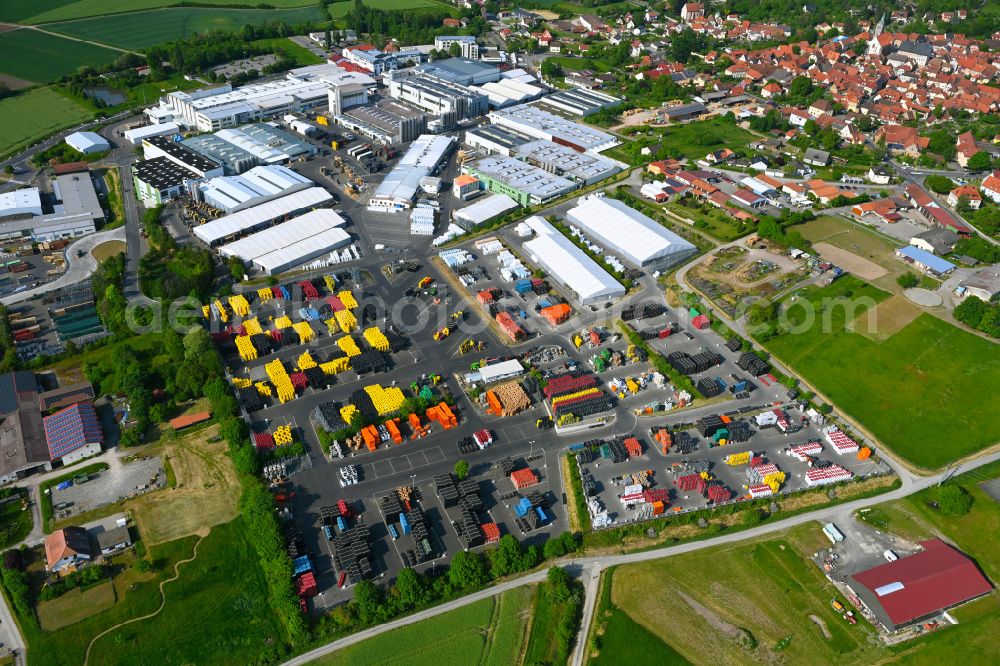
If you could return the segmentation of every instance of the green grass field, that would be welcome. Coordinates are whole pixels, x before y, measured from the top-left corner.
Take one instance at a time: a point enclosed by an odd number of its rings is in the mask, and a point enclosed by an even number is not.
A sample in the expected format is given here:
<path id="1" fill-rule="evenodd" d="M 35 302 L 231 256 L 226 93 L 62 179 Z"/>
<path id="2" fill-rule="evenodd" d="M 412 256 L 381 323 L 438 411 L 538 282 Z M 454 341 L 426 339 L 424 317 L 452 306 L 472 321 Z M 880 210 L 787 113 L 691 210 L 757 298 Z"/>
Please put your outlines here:
<path id="1" fill-rule="evenodd" d="M 694 220 L 694 227 L 703 231 L 718 239 L 725 241 L 734 240 L 753 231 L 755 227 L 753 224 L 742 223 L 720 209 L 709 206 L 702 206 L 691 208 L 676 202 L 670 202 L 663 206 L 682 217 Z"/>
<path id="2" fill-rule="evenodd" d="M 27 500 L 27 491 L 20 489 L 9 488 L 0 490 L 0 501 L 5 501 L 0 507 L 0 548 L 6 548 L 23 540 L 31 530 L 33 523 L 31 508 L 22 508 L 23 502 Z"/>
<path id="3" fill-rule="evenodd" d="M 602 618 L 603 626 L 603 633 L 599 641 L 599 650 L 597 656 L 591 657 L 587 663 L 596 666 L 617 666 L 623 663 L 649 663 L 679 666 L 690 663 L 682 656 L 657 636 L 635 621 L 627 614 L 616 607 L 611 607 Z"/>
<path id="4" fill-rule="evenodd" d="M 13 20 L 20 13 L 19 22 L 35 24 L 69 20 L 168 7 L 176 4 L 176 0 L 43 0 L 39 3 L 33 3 L 33 11 L 29 15 L 26 10 L 19 12 L 15 11 L 11 17 L 7 18 L 8 12 L 0 11 L 0 19 Z M 261 4 L 255 0 L 202 0 L 199 4 L 212 5 L 244 6 L 248 8 L 254 8 Z M 278 9 L 306 7 L 316 4 L 307 0 L 269 0 L 266 4 Z"/>
<path id="5" fill-rule="evenodd" d="M 110 63 L 121 55 L 119 51 L 72 40 L 31 29 L 18 29 L 0 33 L 0 72 L 23 79 L 40 83 L 50 82 L 66 74 L 73 73 L 81 66 L 88 65 L 96 67 Z"/>
<path id="6" fill-rule="evenodd" d="M 214 664 L 253 663 L 272 641 L 281 641 L 283 631 L 268 603 L 267 589 L 254 549 L 242 536 L 242 520 L 238 520 L 215 527 L 199 546 L 196 560 L 181 566 L 181 578 L 165 586 L 166 604 L 162 612 L 154 618 L 123 627 L 98 640 L 91 651 L 90 663 L 106 665 L 149 664 Z"/>
<path id="7" fill-rule="evenodd" d="M 523 641 L 525 617 L 531 606 L 532 588 L 525 586 L 435 617 L 390 631 L 312 662 L 317 666 L 374 666 L 404 664 L 408 666 L 466 666 L 470 664 L 481 664 L 493 666 L 511 666 L 515 664 Z"/>
<path id="8" fill-rule="evenodd" d="M 1000 422 L 995 417 L 1000 410 L 1000 358 L 996 345 L 927 314 L 921 314 L 881 342 L 845 329 L 845 308 L 835 304 L 823 310 L 817 307 L 817 321 L 803 332 L 781 335 L 766 343 L 768 349 L 802 375 L 896 453 L 919 467 L 937 468 L 1000 441 Z M 825 288 L 806 290 L 801 296 L 815 303 L 849 293 L 851 299 L 867 298 L 880 303 L 889 295 L 853 277 L 846 277 Z M 860 315 L 869 307 L 859 307 L 855 314 Z M 830 322 L 827 328 L 821 323 L 824 317 Z"/>
<path id="9" fill-rule="evenodd" d="M 4 121 L 0 126 L 0 158 L 14 153 L 36 142 L 58 130 L 76 125 L 90 117 L 91 113 L 82 106 L 48 88 L 34 88 L 0 101 L 0 116 Z"/>
<path id="10" fill-rule="evenodd" d="M 293 24 L 323 20 L 319 8 L 313 4 L 305 7 L 292 9 L 215 9 L 200 7 L 172 8 L 135 12 L 63 22 L 46 27 L 50 30 L 75 37 L 99 42 L 132 50 L 140 50 L 162 43 L 188 37 L 211 30 L 236 31 L 244 25 L 275 21 Z"/>

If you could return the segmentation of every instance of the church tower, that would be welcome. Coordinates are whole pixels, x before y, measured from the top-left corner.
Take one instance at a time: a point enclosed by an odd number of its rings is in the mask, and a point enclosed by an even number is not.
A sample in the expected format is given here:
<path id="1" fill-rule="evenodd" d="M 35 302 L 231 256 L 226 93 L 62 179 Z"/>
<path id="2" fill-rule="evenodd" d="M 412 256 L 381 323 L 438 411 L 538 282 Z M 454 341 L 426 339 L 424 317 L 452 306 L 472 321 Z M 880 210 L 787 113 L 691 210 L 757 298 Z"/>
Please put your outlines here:
<path id="1" fill-rule="evenodd" d="M 881 46 L 879 42 L 879 38 L 883 33 L 885 25 L 885 16 L 884 13 L 871 35 L 867 43 L 867 55 L 877 57 L 881 56 Z"/>

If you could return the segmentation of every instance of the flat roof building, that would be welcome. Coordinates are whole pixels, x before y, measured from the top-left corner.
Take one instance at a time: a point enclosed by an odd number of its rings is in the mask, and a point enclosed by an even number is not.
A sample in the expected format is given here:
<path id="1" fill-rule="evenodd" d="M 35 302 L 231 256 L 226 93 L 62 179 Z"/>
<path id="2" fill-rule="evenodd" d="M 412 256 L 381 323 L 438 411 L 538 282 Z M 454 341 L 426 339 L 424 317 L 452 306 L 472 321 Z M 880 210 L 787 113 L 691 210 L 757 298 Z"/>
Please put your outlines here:
<path id="1" fill-rule="evenodd" d="M 181 142 L 175 142 L 163 136 L 155 136 L 144 139 L 142 143 L 144 159 L 148 160 L 162 157 L 194 173 L 200 178 L 207 178 L 224 175 L 224 169 L 218 162 L 196 152 Z"/>
<path id="2" fill-rule="evenodd" d="M 170 160 L 163 156 L 134 163 L 131 168 L 137 198 L 149 209 L 162 204 L 186 193 L 188 189 L 188 183 L 200 181 L 202 177 L 193 171 Z"/>
<path id="3" fill-rule="evenodd" d="M 214 178 L 197 184 L 197 198 L 226 213 L 232 213 L 264 203 L 273 199 L 312 187 L 314 183 L 309 179 L 286 167 L 278 165 L 257 166 L 241 175 Z"/>
<path id="4" fill-rule="evenodd" d="M 578 183 L 583 186 L 598 182 L 619 173 L 624 166 L 603 156 L 577 152 L 571 148 L 540 139 L 519 146 L 514 149 L 517 158 L 530 164 Z"/>
<path id="5" fill-rule="evenodd" d="M 141 145 L 143 140 L 156 136 L 171 136 L 177 134 L 180 128 L 176 123 L 170 122 L 165 123 L 152 124 L 130 129 L 123 132 L 125 139 L 137 146 Z"/>
<path id="6" fill-rule="evenodd" d="M 184 139 L 182 143 L 193 150 L 221 164 L 224 168 L 224 172 L 228 175 L 239 174 L 263 163 L 257 155 L 235 144 L 229 142 L 215 134 L 203 134 Z"/>
<path id="7" fill-rule="evenodd" d="M 457 225 L 468 231 L 475 227 L 497 219 L 518 208 L 518 203 L 510 197 L 504 194 L 494 194 L 480 199 L 466 208 L 458 209 L 453 212 L 453 218 Z"/>
<path id="8" fill-rule="evenodd" d="M 252 264 L 267 274 L 279 273 L 306 262 L 350 243 L 352 237 L 342 228 L 347 222 L 337 212 L 329 209 L 318 209 L 310 212 L 223 246 L 218 251 L 224 257 L 237 257 L 247 264 Z"/>
<path id="9" fill-rule="evenodd" d="M 396 212 L 408 209 L 416 197 L 422 179 L 433 174 L 450 152 L 455 141 L 454 137 L 425 134 L 418 137 L 394 167 L 378 186 L 369 201 L 368 209 L 377 212 Z"/>
<path id="10" fill-rule="evenodd" d="M 53 197 L 56 201 L 53 212 L 27 216 L 23 208 L 17 219 L 0 222 L 0 240 L 16 240 L 26 238 L 39 242 L 74 238 L 96 232 L 96 223 L 103 219 L 105 215 L 89 172 L 85 170 L 57 175 L 52 182 Z M 34 194 L 29 194 L 27 199 L 33 202 L 38 195 L 37 189 Z M 24 202 L 25 198 L 15 199 Z"/>
<path id="11" fill-rule="evenodd" d="M 578 205 L 566 213 L 566 219 L 594 238 L 610 250 L 619 254 L 628 261 L 640 267 L 659 270 L 675 265 L 698 251 L 692 244 L 645 215 L 631 208 L 622 202 L 605 196 L 591 195 L 579 200 Z"/>
<path id="12" fill-rule="evenodd" d="M 594 114 L 605 108 L 611 108 L 621 105 L 622 99 L 600 91 L 583 88 L 575 88 L 559 91 L 542 99 L 541 105 L 551 107 L 577 116 L 584 117 Z"/>
<path id="13" fill-rule="evenodd" d="M 195 227 L 193 231 L 196 237 L 210 246 L 214 246 L 224 240 L 258 230 L 283 217 L 300 213 L 309 209 L 325 206 L 332 202 L 332 197 L 325 189 L 318 187 L 311 187 L 217 219 Z"/>
<path id="14" fill-rule="evenodd" d="M 880 624 L 890 633 L 930 619 L 949 609 L 992 592 L 993 587 L 970 558 L 949 544 L 936 538 L 919 543 L 924 549 L 915 554 L 848 576 L 845 582 Z"/>
<path id="15" fill-rule="evenodd" d="M 455 57 L 419 65 L 414 69 L 418 72 L 463 85 L 477 85 L 500 80 L 501 74 L 498 67 L 475 60 L 462 57 Z"/>
<path id="16" fill-rule="evenodd" d="M 479 47 L 475 36 L 471 35 L 437 35 L 434 41 L 434 49 L 440 51 L 448 52 L 455 43 L 460 47 L 460 55 L 465 58 L 476 60 L 479 58 Z"/>
<path id="17" fill-rule="evenodd" d="M 383 100 L 375 104 L 352 108 L 335 117 L 337 123 L 368 138 L 387 144 L 409 143 L 426 131 L 427 123 L 424 113 L 418 112 L 391 100 Z"/>
<path id="18" fill-rule="evenodd" d="M 558 116 L 531 105 L 521 105 L 503 109 L 499 109 L 488 114 L 491 123 L 509 128 L 539 139 L 543 139 L 567 146 L 581 152 L 597 153 L 619 145 L 618 139 L 605 132 Z"/>
<path id="19" fill-rule="evenodd" d="M 458 121 L 478 118 L 486 113 L 489 107 L 488 98 L 483 94 L 461 85 L 425 74 L 412 74 L 405 70 L 388 74 L 389 93 L 393 98 L 417 108 L 436 117 L 444 130 L 452 129 Z"/>
<path id="20" fill-rule="evenodd" d="M 39 189 L 35 187 L 28 187 L 0 194 L 0 221 L 23 219 L 42 215 L 42 209 Z"/>
<path id="21" fill-rule="evenodd" d="M 508 157 L 515 156 L 517 148 L 525 144 L 536 140 L 534 137 L 500 125 L 482 125 L 465 131 L 465 140 L 466 144 L 490 154 L 498 154 Z"/>
<path id="22" fill-rule="evenodd" d="M 523 248 L 532 262 L 539 266 L 568 290 L 573 292 L 583 305 L 594 305 L 624 296 L 626 289 L 605 270 L 558 230 L 540 216 L 532 216 L 524 222 L 538 235 L 534 239 L 524 243 Z"/>
<path id="23" fill-rule="evenodd" d="M 549 201 L 578 188 L 577 184 L 565 178 L 550 173 L 540 168 L 513 158 L 498 156 L 488 156 L 462 166 L 463 172 L 475 176 L 483 185 L 484 189 L 495 193 L 506 194 L 523 206 L 536 205 Z"/>

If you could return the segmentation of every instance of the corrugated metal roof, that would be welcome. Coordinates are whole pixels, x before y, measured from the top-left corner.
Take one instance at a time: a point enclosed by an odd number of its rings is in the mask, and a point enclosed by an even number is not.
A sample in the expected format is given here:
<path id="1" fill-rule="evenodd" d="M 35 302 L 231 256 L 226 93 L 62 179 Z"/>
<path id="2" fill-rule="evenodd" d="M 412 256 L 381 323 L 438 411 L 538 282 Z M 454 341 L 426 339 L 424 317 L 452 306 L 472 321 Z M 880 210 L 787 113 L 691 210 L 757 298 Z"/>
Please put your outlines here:
<path id="1" fill-rule="evenodd" d="M 525 243 L 523 247 L 531 256 L 531 260 L 545 269 L 563 284 L 571 288 L 585 304 L 604 298 L 612 298 L 624 295 L 625 289 L 604 269 L 544 219 L 538 216 L 533 216 L 524 222 L 538 233 L 536 238 Z"/>
<path id="2" fill-rule="evenodd" d="M 331 196 L 324 188 L 313 187 L 265 203 L 212 221 L 194 228 L 194 234 L 203 241 L 211 245 L 229 236 L 249 231 L 280 217 L 309 208 L 326 204 L 333 200 Z"/>
<path id="3" fill-rule="evenodd" d="M 329 209 L 318 209 L 221 247 L 219 251 L 222 256 L 231 257 L 239 257 L 246 262 L 253 261 L 260 257 L 294 245 L 304 240 L 335 228 L 341 227 L 347 223 L 337 212 Z"/>

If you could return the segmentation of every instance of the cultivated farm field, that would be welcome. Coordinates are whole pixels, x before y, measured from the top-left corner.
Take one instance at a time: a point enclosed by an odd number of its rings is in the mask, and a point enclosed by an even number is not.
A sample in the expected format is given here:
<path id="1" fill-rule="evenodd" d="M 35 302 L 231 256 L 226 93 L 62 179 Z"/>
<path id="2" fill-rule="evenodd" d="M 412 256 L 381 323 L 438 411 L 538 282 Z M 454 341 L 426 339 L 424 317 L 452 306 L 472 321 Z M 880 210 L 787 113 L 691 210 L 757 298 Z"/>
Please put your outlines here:
<path id="1" fill-rule="evenodd" d="M 531 605 L 533 587 L 524 586 L 504 593 L 496 597 L 479 601 L 459 609 L 382 634 L 314 661 L 315 666 L 386 666 L 396 664 L 411 666 L 466 666 L 470 664 L 482 664 L 486 666 L 512 666 L 518 662 Z"/>
<path id="2" fill-rule="evenodd" d="M 26 7 L 21 9 L 0 10 L 0 20 L 15 21 L 30 24 L 36 24 L 71 20 L 82 18 L 161 8 L 177 4 L 176 0 L 42 0 L 30 3 L 31 11 Z M 244 6 L 250 8 L 257 7 L 260 3 L 255 0 L 203 0 L 198 4 L 207 5 Z M 280 9 L 301 7 L 316 5 L 308 0 L 269 0 L 268 5 Z"/>
<path id="3" fill-rule="evenodd" d="M 227 31 L 236 31 L 244 25 L 274 21 L 292 24 L 319 21 L 323 18 L 318 7 L 311 4 L 305 7 L 289 9 L 214 9 L 202 7 L 184 7 L 148 10 L 56 23 L 45 27 L 50 30 L 75 37 L 104 43 L 131 50 L 140 50 L 159 44 L 192 36 L 199 33 L 216 30 Z"/>
<path id="4" fill-rule="evenodd" d="M 39 83 L 51 82 L 66 74 L 76 72 L 79 67 L 86 65 L 97 67 L 112 62 L 121 55 L 120 51 L 69 39 L 32 29 L 26 28 L 0 32 L 0 73 Z"/>
<path id="5" fill-rule="evenodd" d="M 1000 411 L 1000 356 L 996 352 L 996 345 L 924 312 L 887 337 L 846 330 L 846 324 L 867 324 L 866 307 L 859 307 L 851 318 L 843 307 L 834 304 L 824 309 L 817 307 L 817 321 L 802 332 L 782 335 L 767 342 L 766 347 L 852 416 L 895 453 L 921 468 L 938 468 L 1000 441 L 1000 424 L 994 416 Z M 880 303 L 890 295 L 849 275 L 825 288 L 806 290 L 797 297 L 817 303 L 826 298 L 847 297 L 847 301 L 866 297 Z M 829 331 L 820 323 L 825 313 L 829 318 Z"/>
<path id="6" fill-rule="evenodd" d="M 0 157 L 12 154 L 62 128 L 73 126 L 86 120 L 92 114 L 82 106 L 48 88 L 35 88 L 0 101 L 0 118 L 4 119 L 0 127 Z"/>

